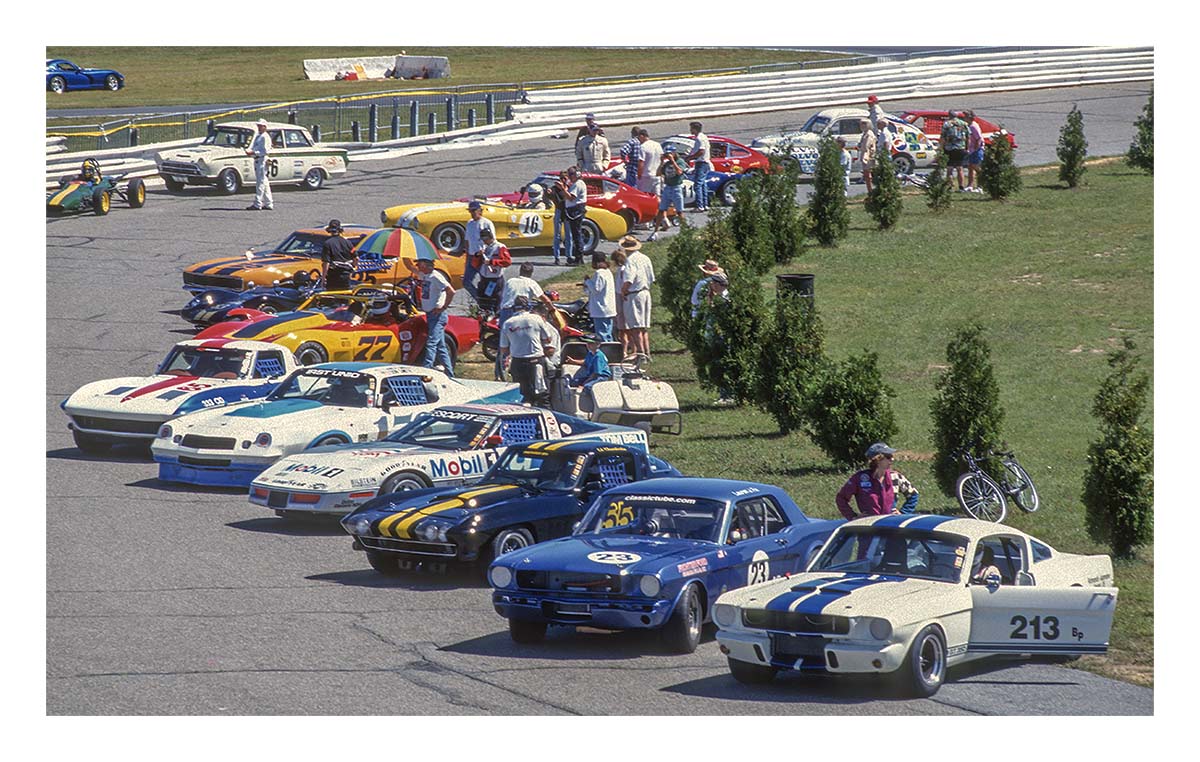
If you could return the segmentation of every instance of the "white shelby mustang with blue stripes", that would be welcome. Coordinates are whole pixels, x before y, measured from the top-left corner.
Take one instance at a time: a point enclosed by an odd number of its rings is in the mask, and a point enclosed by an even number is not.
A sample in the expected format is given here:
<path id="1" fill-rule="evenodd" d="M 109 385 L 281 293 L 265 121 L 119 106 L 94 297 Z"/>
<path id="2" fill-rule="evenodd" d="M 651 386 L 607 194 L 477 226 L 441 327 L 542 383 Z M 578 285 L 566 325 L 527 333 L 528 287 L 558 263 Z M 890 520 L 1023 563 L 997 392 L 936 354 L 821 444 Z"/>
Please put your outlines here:
<path id="1" fill-rule="evenodd" d="M 328 447 L 306 451 L 280 459 L 251 483 L 250 503 L 267 506 L 283 516 L 293 513 L 320 513 L 342 516 L 379 495 L 426 488 L 471 484 L 479 480 L 508 447 L 537 440 L 588 440 L 627 445 L 648 452 L 648 436 L 643 430 L 591 422 L 546 409 L 510 404 L 475 404 L 443 407 L 422 415 L 379 442 Z"/>
<path id="2" fill-rule="evenodd" d="M 517 384 L 451 378 L 439 370 L 399 364 L 356 362 L 334 362 L 299 368 L 280 382 L 263 400 L 228 409 L 204 410 L 184 415 L 162 426 L 150 449 L 159 465 L 159 478 L 164 481 L 225 486 L 249 486 L 253 479 L 280 458 L 313 447 L 380 440 L 413 419 L 417 415 L 447 404 L 470 402 L 514 402 L 520 397 Z"/>
<path id="3" fill-rule="evenodd" d="M 1059 657 L 1106 653 L 1117 596 L 1110 557 L 1065 554 L 1020 531 L 990 522 L 930 515 L 891 515 L 857 519 L 838 528 L 805 573 L 728 592 L 719 598 L 712 613 L 719 628 L 717 638 L 735 679 L 745 683 L 768 683 L 781 669 L 888 675 L 914 696 L 930 696 L 940 688 L 947 667 L 969 659 L 995 655 L 1048 655 Z"/>

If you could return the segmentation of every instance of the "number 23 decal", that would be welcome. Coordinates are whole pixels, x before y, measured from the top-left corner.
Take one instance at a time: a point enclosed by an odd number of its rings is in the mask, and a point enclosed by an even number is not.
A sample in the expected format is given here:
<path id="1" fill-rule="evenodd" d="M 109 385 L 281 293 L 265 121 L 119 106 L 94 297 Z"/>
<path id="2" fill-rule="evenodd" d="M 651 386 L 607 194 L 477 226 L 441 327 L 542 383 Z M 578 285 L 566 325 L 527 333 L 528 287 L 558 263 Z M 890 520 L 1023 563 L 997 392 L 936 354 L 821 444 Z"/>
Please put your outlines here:
<path id="1" fill-rule="evenodd" d="M 378 361 L 383 358 L 383 354 L 390 345 L 392 337 L 387 335 L 371 336 L 362 337 L 359 342 L 359 349 L 354 356 L 354 361 Z M 373 346 L 376 350 L 368 356 L 368 355 Z"/>
<path id="2" fill-rule="evenodd" d="M 1060 634 L 1059 627 L 1059 620 L 1053 616 L 1040 617 L 1036 616 L 1028 619 L 1020 614 L 1012 617 L 1010 624 L 1016 626 L 1010 635 L 1010 639 L 1019 639 L 1026 640 L 1031 639 L 1026 630 L 1032 631 L 1032 639 L 1039 640 L 1057 640 Z"/>

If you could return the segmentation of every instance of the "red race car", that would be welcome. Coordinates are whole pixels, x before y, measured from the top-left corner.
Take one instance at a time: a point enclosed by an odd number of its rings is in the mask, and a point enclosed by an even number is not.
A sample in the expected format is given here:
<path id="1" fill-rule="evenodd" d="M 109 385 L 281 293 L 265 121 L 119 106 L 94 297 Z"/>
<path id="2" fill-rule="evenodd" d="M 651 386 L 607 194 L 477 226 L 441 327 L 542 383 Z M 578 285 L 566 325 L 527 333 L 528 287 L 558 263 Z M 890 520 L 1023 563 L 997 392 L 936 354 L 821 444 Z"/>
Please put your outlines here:
<path id="1" fill-rule="evenodd" d="M 935 145 L 939 142 L 943 122 L 946 118 L 948 112 L 944 110 L 914 110 L 899 112 L 898 116 L 922 130 Z M 1017 148 L 1017 143 L 1014 135 L 998 125 L 981 118 L 977 114 L 975 121 L 979 126 L 986 145 L 990 145 L 996 135 L 1004 135 L 1008 140 L 1010 145 L 1013 149 Z"/>
<path id="2" fill-rule="evenodd" d="M 658 212 L 658 196 L 637 189 L 609 175 L 582 173 L 581 177 L 585 183 L 588 193 L 587 204 L 620 215 L 625 219 L 630 230 L 637 224 L 650 222 Z M 530 185 L 538 185 L 547 190 L 557 179 L 557 172 L 544 172 L 536 178 L 515 192 L 481 197 L 488 201 L 513 205 L 519 207 L 527 205 L 529 200 L 526 190 Z M 457 199 L 462 202 L 469 202 L 470 198 Z"/>
<path id="3" fill-rule="evenodd" d="M 721 135 L 708 135 L 710 148 L 712 171 L 730 174 L 739 174 L 755 171 L 769 172 L 770 160 L 766 154 L 732 139 Z M 680 159 L 692 151 L 693 140 L 690 135 L 674 135 L 659 141 L 665 146 L 668 142 L 675 146 Z"/>

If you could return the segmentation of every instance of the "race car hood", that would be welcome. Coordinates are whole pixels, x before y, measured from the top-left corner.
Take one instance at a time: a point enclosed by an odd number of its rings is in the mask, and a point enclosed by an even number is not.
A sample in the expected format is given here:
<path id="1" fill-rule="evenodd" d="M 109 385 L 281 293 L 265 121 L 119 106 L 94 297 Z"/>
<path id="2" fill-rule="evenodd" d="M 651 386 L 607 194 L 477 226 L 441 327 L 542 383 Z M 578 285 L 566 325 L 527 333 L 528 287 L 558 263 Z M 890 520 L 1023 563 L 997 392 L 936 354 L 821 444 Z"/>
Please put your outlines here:
<path id="1" fill-rule="evenodd" d="M 289 445 L 306 445 L 325 432 L 343 428 L 346 411 L 369 412 L 364 410 L 322 404 L 318 401 L 302 399 L 284 399 L 257 402 L 227 410 L 200 411 L 182 417 L 172 424 L 175 435 L 199 434 L 207 436 L 252 439 L 262 432 L 270 432 L 273 440 L 269 450 L 276 450 Z M 163 444 L 161 439 L 155 445 Z"/>
<path id="2" fill-rule="evenodd" d="M 894 619 L 897 613 L 905 610 L 926 612 L 936 608 L 936 601 L 948 600 L 947 591 L 958 587 L 952 583 L 917 578 L 881 575 L 823 573 L 806 573 L 760 585 L 734 590 L 722 596 L 721 602 L 749 608 L 845 616 L 874 616 Z"/>
<path id="3" fill-rule="evenodd" d="M 185 268 L 185 272 L 198 275 L 221 276 L 231 276 L 250 271 L 264 269 L 278 279 L 289 277 L 298 269 L 312 268 L 319 269 L 320 263 L 318 259 L 298 254 L 288 254 L 273 252 L 255 252 L 249 260 L 245 255 L 221 257 L 202 261 Z M 258 285 L 271 285 L 266 280 Z"/>
<path id="4" fill-rule="evenodd" d="M 398 493 L 395 497 L 406 495 L 399 499 L 381 499 L 367 504 L 353 513 L 354 518 L 367 518 L 371 523 L 371 532 L 377 536 L 406 539 L 412 537 L 410 531 L 414 524 L 422 518 L 434 516 L 458 523 L 475 512 L 512 500 L 528 498 L 532 493 L 517 485 L 507 484 L 484 484 L 467 487 L 458 487 L 424 493 L 416 497 L 409 497 L 404 493 Z"/>
<path id="5" fill-rule="evenodd" d="M 215 407 L 243 401 L 245 393 L 260 391 L 269 383 L 265 380 L 200 378 L 190 376 L 156 375 L 148 377 L 125 377 L 92 382 L 80 388 L 67 399 L 63 406 L 68 413 L 115 413 L 127 415 L 152 415 L 169 417 L 209 406 Z"/>
<path id="6" fill-rule="evenodd" d="M 334 493 L 350 491 L 368 486 L 376 486 L 382 483 L 381 473 L 408 455 L 420 452 L 445 454 L 445 451 L 430 450 L 414 445 L 394 444 L 386 442 L 375 442 L 368 444 L 333 445 L 316 448 L 282 459 L 267 469 L 254 481 L 254 485 L 301 488 L 313 491 Z M 304 483 L 305 475 L 311 478 L 312 484 Z M 371 484 L 367 485 L 362 479 L 372 479 Z"/>
<path id="7" fill-rule="evenodd" d="M 333 324 L 325 314 L 314 311 L 299 311 L 282 313 L 250 322 L 239 322 L 219 323 L 198 334 L 196 338 L 217 338 L 230 337 L 266 341 L 273 341 L 289 333 Z"/>
<path id="8" fill-rule="evenodd" d="M 439 211 L 444 212 L 451 211 L 462 212 L 461 216 L 464 224 L 469 217 L 466 213 L 466 204 L 461 202 L 446 202 L 431 204 L 409 204 L 390 207 L 384 211 L 384 225 L 415 229 L 419 216 L 432 212 Z M 456 215 L 446 215 L 447 219 Z"/>
<path id="9" fill-rule="evenodd" d="M 599 573 L 654 574 L 716 548 L 713 543 L 696 540 L 630 535 L 589 535 L 563 538 L 545 543 L 514 553 L 505 565 L 515 569 L 572 573 Z"/>
<path id="10" fill-rule="evenodd" d="M 248 159 L 243 149 L 229 148 L 214 146 L 196 146 L 159 153 L 158 158 L 160 163 L 165 161 L 184 162 L 194 163 L 200 160 L 209 161 L 215 159 L 237 158 Z"/>

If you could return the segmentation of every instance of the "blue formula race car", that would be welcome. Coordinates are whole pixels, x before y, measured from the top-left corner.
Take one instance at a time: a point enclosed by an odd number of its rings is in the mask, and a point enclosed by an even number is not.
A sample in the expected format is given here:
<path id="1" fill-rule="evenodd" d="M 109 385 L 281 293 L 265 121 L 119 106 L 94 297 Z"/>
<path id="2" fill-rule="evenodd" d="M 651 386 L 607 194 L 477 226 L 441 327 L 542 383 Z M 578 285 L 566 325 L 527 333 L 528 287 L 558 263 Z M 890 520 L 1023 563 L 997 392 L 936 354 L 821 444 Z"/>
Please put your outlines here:
<path id="1" fill-rule="evenodd" d="M 669 649 L 683 654 L 695 651 L 713 602 L 724 592 L 803 570 L 841 521 L 810 520 L 784 491 L 772 485 L 718 479 L 666 478 L 609 489 L 596 499 L 572 536 L 498 557 L 489 568 L 495 610 L 508 619 L 511 638 L 520 644 L 542 641 L 548 625 L 585 626 L 607 629 L 660 629 Z"/>
<path id="2" fill-rule="evenodd" d="M 366 551 L 368 561 L 375 570 L 388 575 L 413 569 L 418 562 L 474 562 L 525 549 L 535 543 L 568 535 L 596 495 L 610 487 L 661 477 L 678 477 L 681 473 L 662 460 L 648 455 L 641 444 L 612 444 L 599 440 L 538 441 L 508 448 L 478 483 L 468 487 L 430 488 L 382 495 L 341 519 L 343 527 L 355 538 L 353 549 Z"/>

